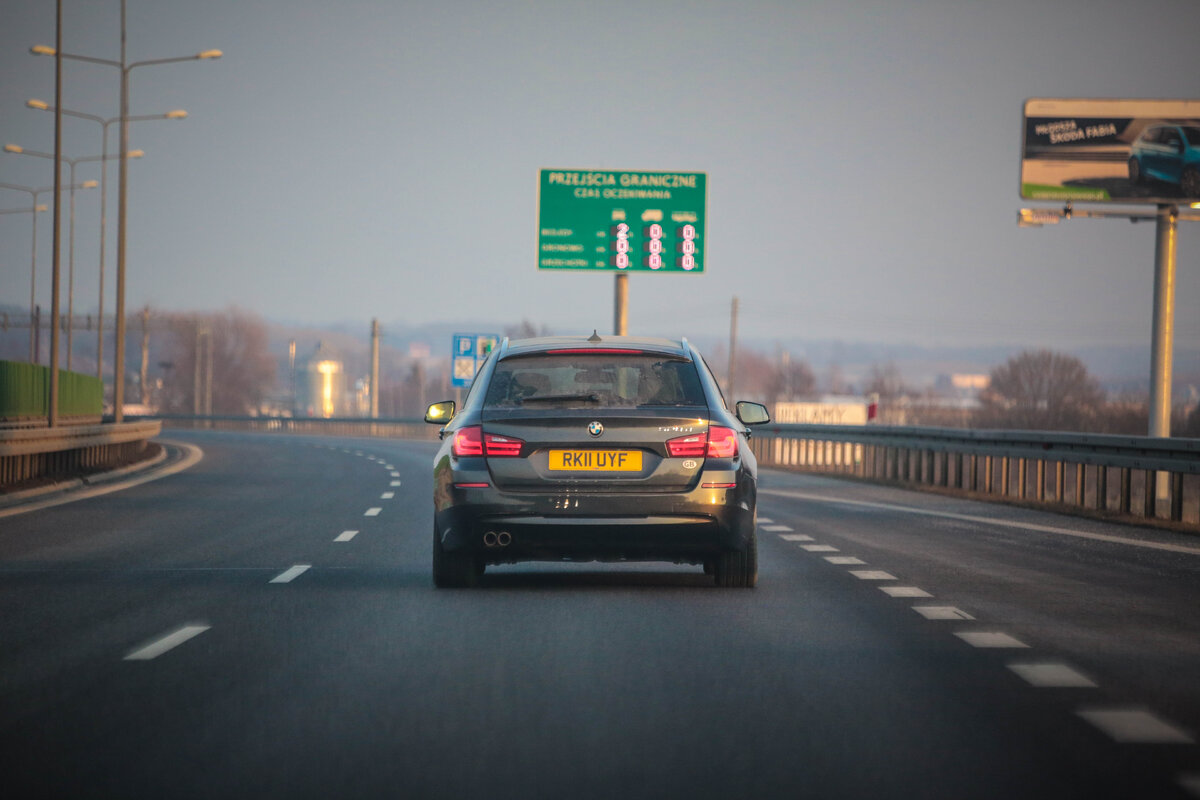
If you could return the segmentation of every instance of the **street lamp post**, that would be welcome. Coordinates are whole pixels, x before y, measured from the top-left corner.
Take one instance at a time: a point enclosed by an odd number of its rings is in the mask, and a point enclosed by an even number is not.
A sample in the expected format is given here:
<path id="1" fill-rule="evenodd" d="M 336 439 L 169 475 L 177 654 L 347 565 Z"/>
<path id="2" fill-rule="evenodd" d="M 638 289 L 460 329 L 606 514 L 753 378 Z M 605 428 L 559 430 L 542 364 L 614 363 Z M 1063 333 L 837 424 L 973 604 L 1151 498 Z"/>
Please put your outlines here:
<path id="1" fill-rule="evenodd" d="M 120 423 L 123 418 L 124 386 L 125 304 L 125 258 L 126 252 L 127 166 L 129 107 L 129 74 L 136 67 L 179 62 L 220 58 L 224 54 L 219 50 L 206 50 L 190 56 L 147 60 L 130 63 L 126 61 L 126 2 L 121 0 L 121 57 L 119 61 L 64 53 L 58 49 L 42 45 L 33 46 L 30 51 L 36 55 L 51 55 L 56 57 L 112 66 L 121 71 L 120 103 L 120 144 L 118 216 L 116 330 L 116 351 L 114 357 L 114 421 Z"/>
<path id="2" fill-rule="evenodd" d="M 75 198 L 75 168 L 78 163 L 97 161 L 104 163 L 117 156 L 102 155 L 81 157 L 73 159 L 61 156 L 60 160 L 67 163 L 70 169 L 69 183 L 70 187 L 69 204 L 69 241 L 67 351 L 66 369 L 71 370 L 73 347 L 73 289 L 74 267 L 74 220 Z M 54 154 L 29 150 L 14 144 L 5 144 L 4 151 L 12 153 L 33 156 L 55 160 Z M 145 155 L 143 151 L 137 150 L 130 153 L 128 157 L 139 158 Z M 96 186 L 96 181 L 89 181 L 89 188 Z"/>
<path id="3" fill-rule="evenodd" d="M 97 377 L 103 380 L 104 330 L 104 307 L 107 220 L 106 213 L 107 185 L 107 162 L 109 158 L 101 159 L 101 182 L 99 281 L 97 336 Z M 102 141 L 101 154 L 107 154 L 107 139 L 109 126 L 120 121 L 120 116 L 106 119 L 97 115 L 62 109 L 60 114 L 93 121 L 101 125 L 102 131 Z M 188 115 L 185 110 L 177 109 L 162 114 L 130 116 L 128 121 L 171 120 L 185 119 Z M 31 99 L 26 102 L 27 107 L 53 112 L 57 109 L 42 100 Z"/>
<path id="4" fill-rule="evenodd" d="M 33 223 L 31 253 L 31 262 L 30 315 L 30 363 L 37 363 L 36 332 L 35 328 L 37 324 L 35 316 L 36 290 L 37 234 L 37 217 L 36 212 L 33 216 Z M 35 207 L 45 208 L 37 205 L 37 198 L 40 194 L 53 192 L 55 187 L 36 188 L 4 183 L 0 183 L 0 188 L 4 188 L 29 193 Z M 80 184 L 73 184 L 69 187 L 63 187 L 72 189 L 83 188 L 93 188 L 97 185 L 95 181 L 87 181 Z"/>

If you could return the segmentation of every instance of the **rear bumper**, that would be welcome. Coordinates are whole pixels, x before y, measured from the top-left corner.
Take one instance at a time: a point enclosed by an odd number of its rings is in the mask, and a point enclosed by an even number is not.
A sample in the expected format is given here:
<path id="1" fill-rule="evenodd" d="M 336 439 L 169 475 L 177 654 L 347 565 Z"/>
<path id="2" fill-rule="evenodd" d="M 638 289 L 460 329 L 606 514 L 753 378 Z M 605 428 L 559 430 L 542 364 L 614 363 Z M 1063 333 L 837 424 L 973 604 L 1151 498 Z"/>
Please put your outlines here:
<path id="1" fill-rule="evenodd" d="M 657 494 L 536 494 L 503 492 L 490 487 L 465 489 L 448 487 L 453 500 L 434 513 L 444 549 L 451 551 L 471 551 L 488 564 L 530 560 L 667 560 L 700 563 L 722 551 L 743 549 L 754 528 L 754 490 L 697 488 L 683 493 Z M 506 531 L 512 541 L 505 546 L 485 543 L 494 536 Z"/>

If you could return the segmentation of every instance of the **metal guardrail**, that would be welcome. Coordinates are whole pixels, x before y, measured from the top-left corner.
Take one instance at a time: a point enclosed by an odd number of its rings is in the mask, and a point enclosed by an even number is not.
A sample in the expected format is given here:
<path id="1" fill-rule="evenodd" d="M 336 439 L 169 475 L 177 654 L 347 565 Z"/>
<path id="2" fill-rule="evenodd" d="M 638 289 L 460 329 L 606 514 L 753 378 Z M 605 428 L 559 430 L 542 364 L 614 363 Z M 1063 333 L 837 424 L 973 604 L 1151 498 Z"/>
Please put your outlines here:
<path id="1" fill-rule="evenodd" d="M 146 450 L 150 439 L 160 433 L 162 424 L 155 419 L 128 423 L 57 426 L 53 428 L 24 428 L 0 430 L 0 487 L 36 479 L 57 477 L 97 471 L 131 461 Z"/>
<path id="2" fill-rule="evenodd" d="M 1200 440 L 1026 431 L 987 431 L 913 427 L 777 424 L 755 428 L 752 447 L 762 466 L 847 474 L 872 480 L 931 487 L 973 494 L 1055 506 L 1057 510 L 1084 510 L 1105 512 L 1142 520 L 1165 519 L 1200 528 Z"/>
<path id="3" fill-rule="evenodd" d="M 337 417 L 333 418 L 217 415 L 211 416 L 177 415 L 158 415 L 154 419 L 161 420 L 165 427 L 170 428 L 268 432 L 272 433 L 437 440 L 437 428 L 424 422 L 422 418 L 387 418 Z"/>

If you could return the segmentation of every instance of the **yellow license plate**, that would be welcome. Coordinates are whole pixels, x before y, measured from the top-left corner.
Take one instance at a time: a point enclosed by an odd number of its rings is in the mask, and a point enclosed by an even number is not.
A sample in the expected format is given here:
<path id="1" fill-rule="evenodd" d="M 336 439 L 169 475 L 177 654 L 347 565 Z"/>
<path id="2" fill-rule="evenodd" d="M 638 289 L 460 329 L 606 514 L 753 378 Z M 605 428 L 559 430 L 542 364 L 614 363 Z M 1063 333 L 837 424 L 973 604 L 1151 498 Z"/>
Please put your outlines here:
<path id="1" fill-rule="evenodd" d="M 642 452 L 637 450 L 551 450 L 549 454 L 549 469 L 559 471 L 563 470 L 574 471 L 642 471 Z"/>

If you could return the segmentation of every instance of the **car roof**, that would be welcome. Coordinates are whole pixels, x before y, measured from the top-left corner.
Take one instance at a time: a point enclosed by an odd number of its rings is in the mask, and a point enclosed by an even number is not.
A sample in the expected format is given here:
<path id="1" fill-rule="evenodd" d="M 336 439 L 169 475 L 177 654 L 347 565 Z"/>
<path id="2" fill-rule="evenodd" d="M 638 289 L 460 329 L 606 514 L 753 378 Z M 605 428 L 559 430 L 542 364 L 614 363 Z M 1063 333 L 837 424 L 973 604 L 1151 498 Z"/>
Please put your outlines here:
<path id="1" fill-rule="evenodd" d="M 568 349 L 582 354 L 589 350 L 601 352 L 615 348 L 640 350 L 671 355 L 690 360 L 691 352 L 686 339 L 674 340 L 664 338 L 591 334 L 591 336 L 551 336 L 522 339 L 506 340 L 501 344 L 499 359 L 529 355 L 560 349 Z"/>

